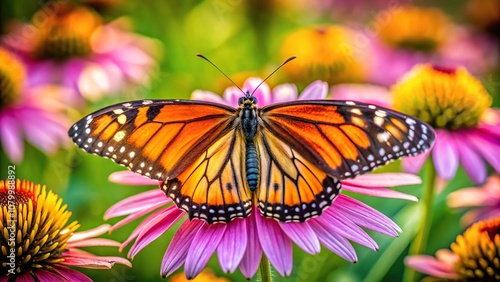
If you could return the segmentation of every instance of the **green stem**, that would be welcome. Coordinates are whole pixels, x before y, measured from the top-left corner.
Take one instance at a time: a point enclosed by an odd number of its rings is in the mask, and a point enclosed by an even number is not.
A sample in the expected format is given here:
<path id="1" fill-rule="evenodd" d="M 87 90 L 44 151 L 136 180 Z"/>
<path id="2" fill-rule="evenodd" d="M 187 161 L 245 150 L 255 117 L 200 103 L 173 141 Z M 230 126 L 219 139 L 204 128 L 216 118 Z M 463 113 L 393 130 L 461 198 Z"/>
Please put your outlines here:
<path id="1" fill-rule="evenodd" d="M 425 179 L 423 195 L 421 201 L 422 216 L 418 230 L 409 250 L 409 255 L 416 255 L 424 253 L 426 250 L 430 229 L 432 222 L 432 213 L 434 204 L 436 172 L 431 158 L 430 156 L 425 166 Z M 404 277 L 403 281 L 408 282 L 412 282 L 416 281 L 417 275 L 416 271 L 407 267 L 404 273 Z"/>
<path id="2" fill-rule="evenodd" d="M 269 261 L 265 255 L 263 253 L 259 266 L 259 271 L 261 279 L 261 282 L 272 282 L 271 268 L 270 265 Z"/>

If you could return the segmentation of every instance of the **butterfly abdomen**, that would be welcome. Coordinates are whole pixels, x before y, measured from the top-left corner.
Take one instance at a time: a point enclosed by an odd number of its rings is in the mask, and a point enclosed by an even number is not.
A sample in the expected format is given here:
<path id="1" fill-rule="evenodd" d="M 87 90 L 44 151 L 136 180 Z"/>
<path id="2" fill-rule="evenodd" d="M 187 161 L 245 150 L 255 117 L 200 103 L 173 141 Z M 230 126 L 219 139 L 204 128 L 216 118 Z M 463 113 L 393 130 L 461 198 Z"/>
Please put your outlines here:
<path id="1" fill-rule="evenodd" d="M 259 176 L 259 165 L 258 167 L 259 161 L 255 144 L 252 140 L 247 140 L 246 147 L 246 174 L 247 182 L 249 186 L 249 188 L 252 192 L 256 190 L 258 184 Z"/>

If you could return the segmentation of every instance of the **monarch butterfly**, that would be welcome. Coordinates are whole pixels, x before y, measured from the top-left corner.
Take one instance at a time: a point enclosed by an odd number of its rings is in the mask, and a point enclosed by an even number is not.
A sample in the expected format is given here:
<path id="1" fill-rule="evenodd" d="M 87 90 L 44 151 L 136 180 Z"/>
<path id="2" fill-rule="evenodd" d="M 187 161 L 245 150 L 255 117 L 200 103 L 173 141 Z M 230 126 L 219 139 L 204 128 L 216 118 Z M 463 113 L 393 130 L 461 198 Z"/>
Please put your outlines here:
<path id="1" fill-rule="evenodd" d="M 386 108 L 350 101 L 320 100 L 306 100 L 280 103 L 258 108 L 256 99 L 248 90 L 239 100 L 239 107 L 235 108 L 215 103 L 187 100 L 139 100 L 108 106 L 85 117 L 70 127 L 69 134 L 75 144 L 87 152 L 102 156 L 145 176 L 162 182 L 161 188 L 179 208 L 187 212 L 190 218 L 197 218 L 209 223 L 226 222 L 249 215 L 255 205 L 263 216 L 284 222 L 303 221 L 321 214 L 332 202 L 340 192 L 342 179 L 351 178 L 370 171 L 397 158 L 419 154 L 431 147 L 436 136 L 430 126 L 416 119 Z"/>

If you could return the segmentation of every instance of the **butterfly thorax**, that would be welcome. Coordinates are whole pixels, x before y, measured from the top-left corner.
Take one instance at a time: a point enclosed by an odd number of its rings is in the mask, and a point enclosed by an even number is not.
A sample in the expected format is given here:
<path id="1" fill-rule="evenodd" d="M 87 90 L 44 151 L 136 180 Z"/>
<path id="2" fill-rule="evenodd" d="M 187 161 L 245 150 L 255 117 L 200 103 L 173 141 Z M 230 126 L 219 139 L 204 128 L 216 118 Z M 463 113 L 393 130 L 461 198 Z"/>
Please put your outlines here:
<path id="1" fill-rule="evenodd" d="M 257 119 L 258 115 L 257 108 L 257 100 L 252 96 L 247 93 L 246 97 L 241 97 L 239 101 L 240 108 L 241 128 L 245 137 L 246 175 L 246 180 L 249 188 L 252 192 L 256 190 L 259 180 L 259 160 L 254 140 L 257 131 L 258 123 Z"/>

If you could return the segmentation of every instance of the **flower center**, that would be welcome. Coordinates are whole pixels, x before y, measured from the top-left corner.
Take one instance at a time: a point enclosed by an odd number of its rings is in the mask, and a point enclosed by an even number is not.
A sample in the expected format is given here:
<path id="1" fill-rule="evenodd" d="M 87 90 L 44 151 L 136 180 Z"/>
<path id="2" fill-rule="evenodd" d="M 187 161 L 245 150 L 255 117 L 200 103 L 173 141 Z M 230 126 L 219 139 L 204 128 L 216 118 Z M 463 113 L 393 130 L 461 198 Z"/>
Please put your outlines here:
<path id="1" fill-rule="evenodd" d="M 76 221 L 67 224 L 71 213 L 66 210 L 66 205 L 62 205 L 62 200 L 51 191 L 47 192 L 45 188 L 27 181 L 20 181 L 0 180 L 0 201 L 1 205 L 0 214 L 0 232 L 5 235 L 5 240 L 0 240 L 1 253 L 0 260 L 0 276 L 5 277 L 12 268 L 16 276 L 39 269 L 49 269 L 53 265 L 64 260 L 59 255 L 65 250 L 68 239 L 79 226 Z"/>
<path id="2" fill-rule="evenodd" d="M 101 24 L 101 20 L 97 14 L 86 8 L 57 3 L 45 7 L 35 14 L 33 18 L 33 23 L 38 32 L 33 51 L 33 56 L 39 59 L 47 59 L 64 60 L 73 57 L 83 57 L 88 56 L 91 52 L 91 38 L 93 33 Z"/>
<path id="3" fill-rule="evenodd" d="M 354 53 L 354 32 L 346 28 L 333 25 L 328 26 L 318 26 L 302 28 L 294 32 L 287 36 L 282 44 L 281 52 L 283 59 L 296 56 L 300 59 L 286 65 L 283 68 L 287 74 L 297 81 L 302 82 L 310 82 L 317 79 L 326 81 L 330 83 L 349 82 L 361 81 L 363 75 L 361 65 Z"/>
<path id="4" fill-rule="evenodd" d="M 9 106 L 13 104 L 18 98 L 25 80 L 25 70 L 23 66 L 17 59 L 4 49 L 0 48 L 0 110 Z"/>
<path id="5" fill-rule="evenodd" d="M 394 98 L 393 103 L 393 107 L 398 110 L 405 113 L 416 117 L 428 123 L 435 128 L 457 129 L 472 127 L 477 125 L 483 112 L 491 106 L 492 100 L 481 83 L 463 68 L 445 68 L 428 65 L 417 65 L 398 82 L 391 89 Z"/>
<path id="6" fill-rule="evenodd" d="M 500 281 L 500 219 L 478 222 L 471 227 L 462 235 L 457 236 L 456 242 L 451 245 L 451 249 L 459 258 L 454 267 L 456 272 L 458 273 L 468 281 Z"/>
<path id="7" fill-rule="evenodd" d="M 417 7 L 413 6 L 405 6 L 383 11 L 376 16 L 374 22 L 378 28 L 378 34 L 384 43 L 388 45 L 407 49 L 418 50 L 426 52 L 431 52 L 435 50 L 441 45 L 447 34 L 447 29 L 449 25 L 449 21 L 445 14 L 438 9 Z"/>

